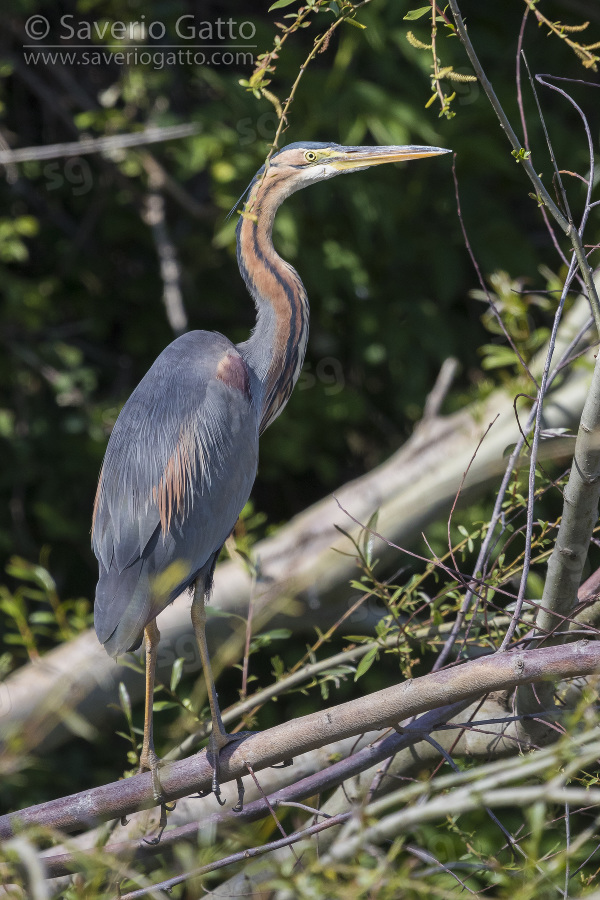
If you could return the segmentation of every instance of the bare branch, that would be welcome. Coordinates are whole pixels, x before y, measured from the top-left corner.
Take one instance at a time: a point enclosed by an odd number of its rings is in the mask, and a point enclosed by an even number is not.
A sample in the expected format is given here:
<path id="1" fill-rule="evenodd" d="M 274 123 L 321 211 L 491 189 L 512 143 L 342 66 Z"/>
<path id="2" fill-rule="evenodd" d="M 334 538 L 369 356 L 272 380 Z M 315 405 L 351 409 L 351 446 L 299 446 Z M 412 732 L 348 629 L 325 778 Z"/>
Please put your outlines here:
<path id="1" fill-rule="evenodd" d="M 36 160 L 44 160 L 85 155 L 96 153 L 109 153 L 118 150 L 187 137 L 196 134 L 200 131 L 200 126 L 196 123 L 190 123 L 173 126 L 148 128 L 143 131 L 120 135 L 115 135 L 97 138 L 85 138 L 79 141 L 44 146 L 30 147 L 11 150 L 0 150 L 0 164 L 9 165 Z"/>
<path id="2" fill-rule="evenodd" d="M 225 783 L 246 774 L 248 762 L 257 771 L 339 738 L 393 725 L 404 719 L 447 704 L 472 699 L 492 691 L 510 689 L 524 684 L 592 674 L 600 668 L 600 643 L 583 641 L 567 645 L 519 652 L 499 653 L 414 679 L 343 704 L 283 724 L 242 740 L 221 752 L 221 781 Z M 128 779 L 37 806 L 0 818 L 0 838 L 10 837 L 16 828 L 33 824 L 53 826 L 67 832 L 104 820 L 121 817 L 155 804 L 151 773 L 146 773 Z M 212 770 L 204 752 L 185 760 L 173 763 L 160 770 L 164 801 L 172 801 L 195 791 L 208 789 L 212 781 Z"/>
<path id="3" fill-rule="evenodd" d="M 163 284 L 163 298 L 167 319 L 175 336 L 179 336 L 187 330 L 188 320 L 184 305 L 180 284 L 181 280 L 181 269 L 175 247 L 171 240 L 167 229 L 164 197 L 150 176 L 150 190 L 147 196 L 143 219 L 150 228 L 153 237 L 160 268 L 160 272 Z"/>

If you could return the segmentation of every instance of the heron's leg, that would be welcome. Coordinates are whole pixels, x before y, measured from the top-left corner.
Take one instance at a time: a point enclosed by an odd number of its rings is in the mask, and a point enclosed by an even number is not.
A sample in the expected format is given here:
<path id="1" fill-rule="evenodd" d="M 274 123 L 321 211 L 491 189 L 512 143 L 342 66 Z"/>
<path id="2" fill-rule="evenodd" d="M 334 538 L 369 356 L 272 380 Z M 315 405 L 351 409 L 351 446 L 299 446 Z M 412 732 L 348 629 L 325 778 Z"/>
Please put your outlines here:
<path id="1" fill-rule="evenodd" d="M 209 752 L 212 759 L 213 776 L 212 785 L 212 790 L 218 802 L 223 805 L 220 799 L 219 772 L 219 751 L 230 742 L 242 740 L 254 732 L 245 731 L 234 734 L 228 734 L 222 721 L 215 684 L 211 668 L 205 631 L 207 618 L 205 604 L 206 584 L 210 585 L 212 578 L 212 571 L 207 582 L 201 577 L 196 580 L 191 610 L 192 622 L 197 642 L 199 647 L 210 706 L 212 727 L 209 741 Z M 237 778 L 238 801 L 233 810 L 240 812 L 243 808 L 244 787 L 241 778 Z M 292 764 L 293 760 L 285 760 L 282 767 Z"/>
<path id="2" fill-rule="evenodd" d="M 210 706 L 212 727 L 209 742 L 209 749 L 212 756 L 213 778 L 212 789 L 218 800 L 220 795 L 219 780 L 219 751 L 230 742 L 239 739 L 238 735 L 228 735 L 222 721 L 214 679 L 212 673 L 206 638 L 206 631 L 205 584 L 204 579 L 198 578 L 195 583 L 194 596 L 191 609 L 192 622 L 200 653 Z"/>
<path id="3" fill-rule="evenodd" d="M 161 761 L 154 750 L 153 729 L 153 699 L 156 663 L 160 634 L 155 620 L 153 620 L 145 627 L 146 683 L 144 732 L 142 750 L 140 757 L 140 772 L 148 770 L 152 773 L 154 798 L 158 801 L 163 797 L 158 773 L 158 768 Z"/>

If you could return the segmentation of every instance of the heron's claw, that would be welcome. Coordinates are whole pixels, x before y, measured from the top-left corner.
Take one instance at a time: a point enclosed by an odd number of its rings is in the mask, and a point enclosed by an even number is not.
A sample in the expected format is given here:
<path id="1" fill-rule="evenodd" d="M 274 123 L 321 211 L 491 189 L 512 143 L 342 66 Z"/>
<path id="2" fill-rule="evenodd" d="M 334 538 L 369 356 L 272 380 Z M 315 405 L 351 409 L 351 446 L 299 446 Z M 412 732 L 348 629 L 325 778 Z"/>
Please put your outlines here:
<path id="1" fill-rule="evenodd" d="M 280 763 L 270 766 L 270 768 L 282 769 L 293 765 L 294 761 L 293 758 L 289 758 L 284 760 Z"/>
<path id="2" fill-rule="evenodd" d="M 220 806 L 224 806 L 227 801 L 221 799 L 219 764 L 220 751 L 229 744 L 240 741 L 256 733 L 251 731 L 241 731 L 234 734 L 228 734 L 223 731 L 214 730 L 210 736 L 207 751 L 207 757 L 210 761 L 213 772 L 211 788 L 204 791 L 199 791 L 194 797 L 203 798 L 212 793 Z M 236 804 L 233 808 L 233 812 L 240 812 L 243 808 L 244 787 L 241 778 L 237 777 L 236 781 L 238 792 L 238 799 Z"/>
<path id="3" fill-rule="evenodd" d="M 157 836 L 152 839 L 143 838 L 145 843 L 151 846 L 155 846 L 159 844 L 167 824 L 167 813 L 175 810 L 176 806 L 176 801 L 171 806 L 165 802 L 161 802 L 161 814 L 159 822 L 159 831 Z"/>
<path id="4" fill-rule="evenodd" d="M 212 790 L 212 785 L 211 788 L 208 789 L 204 791 L 199 791 L 191 796 L 192 798 L 197 799 L 203 799 L 207 797 L 214 792 Z"/>
<path id="5" fill-rule="evenodd" d="M 220 806 L 224 806 L 226 803 L 226 799 L 222 799 L 221 796 L 220 786 L 217 786 L 217 790 L 212 789 L 210 793 L 213 793 L 215 798 L 217 802 Z"/>
<path id="6" fill-rule="evenodd" d="M 236 783 L 238 791 L 238 801 L 232 809 L 233 812 L 241 812 L 243 809 L 243 802 L 245 790 L 242 779 L 239 777 L 236 778 Z"/>

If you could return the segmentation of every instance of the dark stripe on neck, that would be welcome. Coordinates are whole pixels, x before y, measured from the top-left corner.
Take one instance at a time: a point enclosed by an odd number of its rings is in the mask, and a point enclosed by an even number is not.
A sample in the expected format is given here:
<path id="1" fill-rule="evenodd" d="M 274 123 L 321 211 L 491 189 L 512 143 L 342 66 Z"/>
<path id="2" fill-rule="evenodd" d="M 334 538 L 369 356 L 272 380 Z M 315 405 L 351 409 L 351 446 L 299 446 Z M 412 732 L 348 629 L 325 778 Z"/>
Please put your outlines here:
<path id="1" fill-rule="evenodd" d="M 261 213 L 268 218 L 260 227 L 253 219 L 241 217 L 237 230 L 237 255 L 241 274 L 254 300 L 260 316 L 261 308 L 268 304 L 275 312 L 278 327 L 283 334 L 285 345 L 280 356 L 278 347 L 273 347 L 274 355 L 270 363 L 265 383 L 266 392 L 263 398 L 261 431 L 272 421 L 290 396 L 299 367 L 299 344 L 306 335 L 308 323 L 308 303 L 303 284 L 294 269 L 277 254 L 270 238 L 270 226 L 276 210 L 267 209 L 271 193 L 277 186 L 279 180 L 274 178 L 265 185 L 254 203 L 260 217 Z M 258 276 L 260 269 L 269 273 L 282 291 L 289 315 L 285 320 L 279 306 L 269 297 L 262 294 L 257 285 L 257 279 L 251 276 L 244 255 L 241 231 L 250 227 L 251 260 L 247 261 Z"/>

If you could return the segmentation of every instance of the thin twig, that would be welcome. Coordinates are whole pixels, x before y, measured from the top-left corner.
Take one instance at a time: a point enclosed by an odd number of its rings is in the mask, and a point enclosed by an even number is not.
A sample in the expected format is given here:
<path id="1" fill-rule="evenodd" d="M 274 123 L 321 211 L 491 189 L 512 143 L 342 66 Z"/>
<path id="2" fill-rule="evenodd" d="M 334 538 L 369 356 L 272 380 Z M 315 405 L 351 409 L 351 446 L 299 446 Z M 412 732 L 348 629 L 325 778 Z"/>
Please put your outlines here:
<path id="1" fill-rule="evenodd" d="M 533 184 L 538 202 L 545 204 L 560 227 L 569 238 L 573 247 L 583 279 L 585 283 L 597 328 L 600 334 L 600 300 L 593 280 L 592 273 L 583 248 L 579 233 L 563 214 L 551 197 L 534 168 L 530 158 L 521 153 L 522 147 L 485 73 L 469 37 L 456 0 L 448 0 L 460 39 L 464 46 L 470 61 L 489 100 L 524 170 Z"/>
<path id="2" fill-rule="evenodd" d="M 536 405 L 535 422 L 530 451 L 530 463 L 528 485 L 527 522 L 525 536 L 525 551 L 523 565 L 518 594 L 513 617 L 500 647 L 500 652 L 509 648 L 521 615 L 530 568 L 534 517 L 535 478 L 542 420 L 543 405 L 547 388 L 551 363 L 562 313 L 576 266 L 575 258 L 573 258 L 563 289 L 559 303 L 555 314 L 540 386 L 538 393 Z"/>
<path id="3" fill-rule="evenodd" d="M 233 864 L 255 858 L 293 844 L 333 827 L 345 823 L 354 814 L 351 812 L 345 812 L 286 837 L 263 845 L 246 849 L 214 862 L 174 877 L 165 880 L 148 888 L 144 888 L 121 895 L 120 900 L 136 900 L 147 895 L 155 890 L 169 891 L 174 887 L 188 880 L 223 868 Z"/>
<path id="4" fill-rule="evenodd" d="M 257 580 L 257 572 L 256 567 L 253 567 L 251 581 L 248 603 L 248 611 L 246 623 L 246 629 L 242 673 L 241 699 L 245 700 L 247 696 L 250 650 L 252 634 L 252 623 L 254 604 L 254 598 Z"/>
<path id="5" fill-rule="evenodd" d="M 526 150 L 530 150 L 527 125 L 524 107 L 521 80 L 521 55 L 523 46 L 525 30 L 529 14 L 529 7 L 527 7 L 523 14 L 520 28 L 518 38 L 516 56 L 516 76 L 517 100 L 523 135 L 524 146 Z"/>

